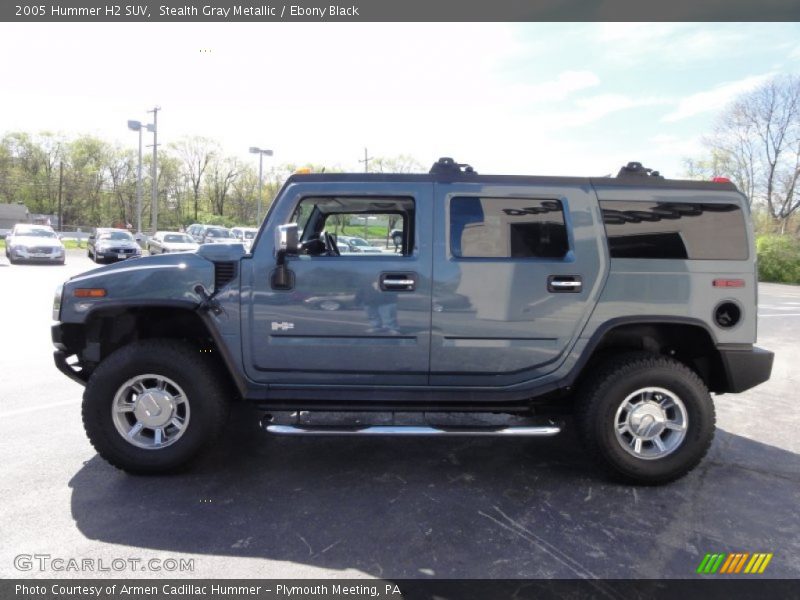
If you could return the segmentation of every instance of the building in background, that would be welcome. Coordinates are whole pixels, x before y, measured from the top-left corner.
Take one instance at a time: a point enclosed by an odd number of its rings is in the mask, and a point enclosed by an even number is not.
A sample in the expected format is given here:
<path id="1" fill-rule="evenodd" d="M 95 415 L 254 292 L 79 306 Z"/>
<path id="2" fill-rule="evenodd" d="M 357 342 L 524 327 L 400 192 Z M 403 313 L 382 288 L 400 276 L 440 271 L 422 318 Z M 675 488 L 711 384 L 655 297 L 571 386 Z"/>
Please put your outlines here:
<path id="1" fill-rule="evenodd" d="M 17 223 L 26 223 L 30 222 L 30 214 L 27 208 L 22 204 L 0 204 L 0 239 L 4 239 Z"/>

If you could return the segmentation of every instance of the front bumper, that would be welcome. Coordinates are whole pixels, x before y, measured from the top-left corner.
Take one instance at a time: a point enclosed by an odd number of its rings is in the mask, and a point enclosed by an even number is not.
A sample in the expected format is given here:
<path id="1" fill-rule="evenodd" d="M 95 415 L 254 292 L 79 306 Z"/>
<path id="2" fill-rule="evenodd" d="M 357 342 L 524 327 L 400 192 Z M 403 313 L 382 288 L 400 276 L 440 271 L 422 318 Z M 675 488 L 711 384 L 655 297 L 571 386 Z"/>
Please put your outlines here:
<path id="1" fill-rule="evenodd" d="M 55 365 L 61 372 L 74 381 L 85 386 L 88 376 L 78 364 L 70 364 L 67 359 L 75 353 L 71 348 L 78 347 L 77 332 L 75 328 L 71 329 L 63 323 L 57 323 L 51 326 L 51 339 L 56 349 L 54 352 L 54 359 Z"/>
<path id="2" fill-rule="evenodd" d="M 719 348 L 726 381 L 726 391 L 733 393 L 741 392 L 756 386 L 766 381 L 770 378 L 775 353 L 756 347 L 749 346 L 742 348 Z"/>
<path id="3" fill-rule="evenodd" d="M 46 252 L 34 252 L 24 248 L 14 248 L 9 250 L 9 256 L 14 260 L 19 261 L 42 262 L 53 262 L 60 263 L 65 261 L 65 251 L 60 249 L 50 250 Z"/>
<path id="4" fill-rule="evenodd" d="M 96 257 L 101 260 L 110 261 L 114 261 L 123 260 L 131 258 L 137 258 L 141 256 L 141 252 L 140 251 L 128 253 L 124 252 L 110 251 L 101 251 L 97 250 L 96 253 Z"/>

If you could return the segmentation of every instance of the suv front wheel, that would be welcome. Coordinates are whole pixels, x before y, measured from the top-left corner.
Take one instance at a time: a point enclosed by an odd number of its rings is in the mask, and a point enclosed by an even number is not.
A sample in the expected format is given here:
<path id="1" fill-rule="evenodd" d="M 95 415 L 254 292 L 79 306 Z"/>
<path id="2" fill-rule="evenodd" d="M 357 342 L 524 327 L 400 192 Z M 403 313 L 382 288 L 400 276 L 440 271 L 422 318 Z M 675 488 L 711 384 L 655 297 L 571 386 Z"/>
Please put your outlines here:
<path id="1" fill-rule="evenodd" d="M 100 364 L 89 379 L 84 395 L 82 413 L 85 430 L 97 453 L 115 467 L 134 473 L 154 473 L 171 471 L 181 467 L 210 445 L 221 432 L 228 416 L 228 398 L 214 366 L 197 348 L 185 343 L 167 339 L 135 342 L 116 350 Z"/>
<path id="2" fill-rule="evenodd" d="M 578 392 L 576 421 L 581 437 L 590 453 L 612 476 L 625 482 L 652 485 L 666 483 L 684 475 L 693 469 L 707 452 L 713 439 L 715 424 L 714 406 L 706 386 L 697 374 L 683 363 L 669 357 L 651 354 L 636 353 L 618 356 L 600 365 L 592 377 L 585 381 Z"/>

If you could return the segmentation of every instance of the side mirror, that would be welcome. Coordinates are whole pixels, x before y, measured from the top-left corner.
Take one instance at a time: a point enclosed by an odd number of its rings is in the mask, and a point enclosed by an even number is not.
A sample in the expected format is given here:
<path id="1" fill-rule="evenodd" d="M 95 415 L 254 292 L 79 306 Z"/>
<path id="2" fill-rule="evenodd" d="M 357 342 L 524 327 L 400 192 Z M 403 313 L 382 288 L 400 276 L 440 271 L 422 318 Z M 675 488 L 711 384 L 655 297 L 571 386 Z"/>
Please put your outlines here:
<path id="1" fill-rule="evenodd" d="M 276 266 L 271 275 L 271 284 L 273 289 L 282 290 L 288 290 L 294 288 L 294 274 L 286 265 L 286 256 L 297 256 L 299 248 L 298 228 L 296 223 L 283 225 L 278 226 L 275 231 Z"/>
<path id="2" fill-rule="evenodd" d="M 277 227 L 275 233 L 275 241 L 276 255 L 280 265 L 281 259 L 281 255 L 286 256 L 294 256 L 298 254 L 299 246 L 298 226 L 295 222 L 290 224 L 282 225 Z"/>

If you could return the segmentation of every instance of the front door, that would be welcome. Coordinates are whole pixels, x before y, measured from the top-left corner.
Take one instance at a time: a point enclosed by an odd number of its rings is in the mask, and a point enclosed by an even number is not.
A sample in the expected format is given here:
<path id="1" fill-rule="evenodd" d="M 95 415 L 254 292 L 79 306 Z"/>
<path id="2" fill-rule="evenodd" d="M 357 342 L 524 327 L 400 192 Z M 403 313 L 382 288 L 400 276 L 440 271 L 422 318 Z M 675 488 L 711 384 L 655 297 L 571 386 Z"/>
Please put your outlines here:
<path id="1" fill-rule="evenodd" d="M 398 184 L 351 182 L 324 183 L 303 182 L 290 185 L 284 192 L 249 260 L 249 303 L 244 338 L 245 363 L 252 378 L 263 383 L 309 385 L 421 385 L 427 383 L 429 364 L 431 296 L 431 183 Z M 303 248 L 300 255 L 286 260 L 294 279 L 291 289 L 283 290 L 272 288 L 270 273 L 275 267 L 274 242 L 268 234 L 278 225 L 297 221 Z M 395 247 L 390 232 L 403 231 L 403 243 Z"/>

